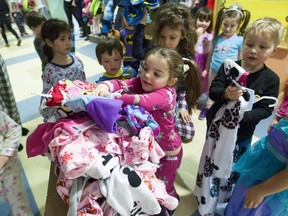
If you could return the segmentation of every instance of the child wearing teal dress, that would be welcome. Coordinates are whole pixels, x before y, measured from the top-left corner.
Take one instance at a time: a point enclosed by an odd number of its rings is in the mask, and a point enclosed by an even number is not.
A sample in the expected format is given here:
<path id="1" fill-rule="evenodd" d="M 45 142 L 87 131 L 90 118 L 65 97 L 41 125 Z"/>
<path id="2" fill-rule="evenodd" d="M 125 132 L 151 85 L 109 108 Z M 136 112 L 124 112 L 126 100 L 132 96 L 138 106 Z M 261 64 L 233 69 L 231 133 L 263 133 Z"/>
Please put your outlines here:
<path id="1" fill-rule="evenodd" d="M 242 216 L 270 215 L 279 216 L 288 215 L 288 168 L 287 164 L 288 158 L 288 119 L 287 117 L 280 120 L 276 125 L 272 127 L 268 135 L 265 136 L 249 148 L 233 167 L 233 171 L 240 173 L 240 177 L 225 211 L 225 215 Z"/>

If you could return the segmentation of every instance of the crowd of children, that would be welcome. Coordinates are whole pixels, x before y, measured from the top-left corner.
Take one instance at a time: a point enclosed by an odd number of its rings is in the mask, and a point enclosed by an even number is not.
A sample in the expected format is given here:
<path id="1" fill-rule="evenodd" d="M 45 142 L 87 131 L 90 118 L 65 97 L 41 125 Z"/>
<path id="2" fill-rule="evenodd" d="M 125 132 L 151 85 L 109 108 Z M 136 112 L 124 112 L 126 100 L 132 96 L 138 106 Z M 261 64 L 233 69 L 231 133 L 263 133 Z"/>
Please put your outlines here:
<path id="1" fill-rule="evenodd" d="M 51 89 L 62 80 L 66 80 L 86 82 L 84 62 L 71 51 L 73 27 L 72 13 L 83 30 L 82 36 L 87 37 L 87 23 L 94 25 L 94 33 L 106 35 L 95 47 L 96 58 L 105 71 L 95 82 L 95 89 L 88 93 L 95 97 L 109 97 L 121 101 L 122 108 L 128 105 L 139 106 L 149 113 L 159 126 L 160 130 L 155 139 L 165 154 L 160 160 L 155 176 L 165 183 L 167 194 L 181 201 L 174 185 L 178 168 L 180 167 L 183 155 L 182 143 L 192 142 L 196 129 L 192 121 L 192 111 L 197 105 L 201 94 L 207 97 L 205 104 L 199 116 L 200 120 L 207 119 L 207 135 L 199 165 L 194 193 L 198 202 L 199 215 L 214 215 L 218 203 L 226 203 L 225 215 L 272 215 L 288 215 L 287 194 L 287 160 L 286 145 L 287 141 L 288 91 L 286 86 L 282 102 L 268 128 L 268 134 L 251 146 L 254 129 L 260 121 L 272 115 L 279 92 L 279 77 L 264 62 L 275 53 L 283 35 L 283 25 L 276 19 L 266 17 L 250 22 L 250 12 L 242 8 L 237 4 L 221 8 L 217 14 L 215 26 L 213 30 L 213 10 L 205 6 L 198 8 L 194 15 L 185 4 L 169 3 L 159 3 L 158 7 L 150 2 L 140 10 L 133 4 L 120 2 L 123 26 L 119 33 L 119 37 L 109 36 L 107 29 L 112 28 L 110 15 L 114 12 L 115 6 L 112 1 L 107 0 L 104 4 L 97 0 L 87 1 L 64 0 L 64 8 L 69 22 L 54 18 L 47 19 L 39 13 L 32 10 L 26 14 L 25 21 L 28 27 L 35 33 L 34 46 L 41 60 L 43 88 L 39 109 L 44 122 L 56 121 L 54 117 L 55 111 L 54 107 L 48 104 L 46 98 L 58 93 Z M 4 187 L 7 183 L 2 175 L 6 170 L 18 168 L 13 175 L 20 179 L 21 170 L 16 152 L 19 142 L 18 135 L 11 132 L 20 126 L 11 119 L 13 115 L 2 108 L 0 112 L 0 126 L 6 129 L 1 131 L 0 180 Z M 0 24 L 5 22 L 8 29 L 17 37 L 19 46 L 22 40 L 6 21 L 1 19 L 0 9 Z M 159 215 L 173 215 L 176 209 L 162 208 Z M 77 6 L 84 7 L 86 14 L 76 15 Z M 131 8 L 138 10 L 133 21 L 129 16 Z M 15 212 L 19 208 L 16 201 L 8 200 Z M 15 136 L 15 141 L 6 142 L 6 133 Z M 150 39 L 145 36 L 148 23 L 151 34 Z M 262 166 L 266 166 L 268 171 L 260 172 Z M 19 185 L 19 191 L 23 193 L 23 185 Z M 23 203 L 28 213 L 28 204 Z M 102 26 L 99 22 L 103 15 Z M 255 170 L 260 171 L 255 176 Z"/>

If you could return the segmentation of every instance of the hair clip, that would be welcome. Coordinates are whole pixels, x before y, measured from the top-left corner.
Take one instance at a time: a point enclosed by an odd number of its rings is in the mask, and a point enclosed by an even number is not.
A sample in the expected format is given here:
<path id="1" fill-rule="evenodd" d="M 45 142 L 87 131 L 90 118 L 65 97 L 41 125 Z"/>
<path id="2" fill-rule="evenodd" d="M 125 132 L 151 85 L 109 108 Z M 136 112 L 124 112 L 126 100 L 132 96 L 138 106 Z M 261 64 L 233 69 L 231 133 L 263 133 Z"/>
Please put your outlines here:
<path id="1" fill-rule="evenodd" d="M 241 15 L 241 19 L 244 17 L 242 11 L 238 9 L 238 6 L 236 5 L 234 5 L 225 10 L 224 14 L 229 11 L 236 11 Z"/>
<path id="2" fill-rule="evenodd" d="M 188 64 L 184 64 L 183 67 L 183 71 L 184 73 L 188 71 L 190 68 Z"/>

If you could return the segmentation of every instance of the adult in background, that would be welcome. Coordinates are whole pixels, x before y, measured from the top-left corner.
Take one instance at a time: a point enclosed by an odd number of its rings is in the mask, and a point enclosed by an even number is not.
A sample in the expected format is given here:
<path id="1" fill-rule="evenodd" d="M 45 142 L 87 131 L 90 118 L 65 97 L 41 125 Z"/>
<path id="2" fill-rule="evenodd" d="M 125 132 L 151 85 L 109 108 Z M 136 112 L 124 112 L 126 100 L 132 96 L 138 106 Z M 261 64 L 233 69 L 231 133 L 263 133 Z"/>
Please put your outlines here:
<path id="1" fill-rule="evenodd" d="M 85 37 L 86 36 L 86 32 L 84 32 L 85 28 L 83 28 L 82 12 L 82 5 L 83 1 L 81 0 L 64 0 L 64 10 L 67 17 L 70 28 L 74 30 L 73 18 L 72 15 L 73 15 L 77 22 L 82 33 L 81 37 Z"/>
<path id="2" fill-rule="evenodd" d="M 11 21 L 13 21 L 13 17 L 10 11 L 9 5 L 7 1 L 8 0 L 0 0 L 0 27 L 2 32 L 2 36 L 6 44 L 6 47 L 10 47 L 9 40 L 8 42 L 7 36 L 5 32 L 6 31 L 5 26 L 6 24 L 7 29 L 16 37 L 17 41 L 17 46 L 20 46 L 22 41 L 18 34 L 17 33 L 12 27 L 12 25 Z"/>

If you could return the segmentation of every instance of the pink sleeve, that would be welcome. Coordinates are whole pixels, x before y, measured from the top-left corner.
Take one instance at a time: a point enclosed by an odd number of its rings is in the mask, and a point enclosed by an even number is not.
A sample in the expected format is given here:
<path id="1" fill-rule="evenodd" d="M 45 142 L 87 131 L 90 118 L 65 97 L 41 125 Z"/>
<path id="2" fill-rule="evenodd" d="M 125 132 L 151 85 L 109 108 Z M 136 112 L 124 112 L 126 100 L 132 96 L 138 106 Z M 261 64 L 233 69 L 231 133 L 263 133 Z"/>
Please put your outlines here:
<path id="1" fill-rule="evenodd" d="M 126 92 L 132 92 L 136 94 L 142 93 L 143 91 L 141 86 L 141 82 L 139 77 L 134 78 L 125 80 L 118 80 L 118 79 L 106 81 L 102 82 L 109 86 L 110 92 L 114 92 L 123 89 L 125 93 Z"/>
<path id="2" fill-rule="evenodd" d="M 283 117 L 288 116 L 288 95 L 286 95 L 283 100 L 281 104 L 280 105 L 280 106 L 277 110 L 276 114 L 280 117 Z"/>
<path id="3" fill-rule="evenodd" d="M 119 97 L 124 103 L 124 105 L 130 104 L 134 105 L 138 105 L 144 108 L 145 110 L 150 111 L 159 110 L 157 109 L 169 110 L 173 109 L 173 105 L 174 107 L 176 103 L 176 94 L 174 89 L 170 87 L 166 87 L 150 93 L 139 94 L 129 95 L 130 94 L 125 94 Z"/>
<path id="4" fill-rule="evenodd" d="M 142 90 L 140 78 L 136 77 L 131 79 L 125 80 L 115 80 L 105 81 L 104 83 L 108 85 L 110 89 L 110 92 L 114 92 L 123 89 L 123 94 L 116 98 L 124 101 L 123 106 L 130 104 L 131 105 L 138 105 L 144 108 L 145 110 L 150 111 L 161 109 L 166 110 L 166 109 L 170 110 L 172 106 L 176 106 L 176 92 L 174 88 L 168 86 L 164 88 L 153 91 L 155 92 L 146 93 Z"/>

